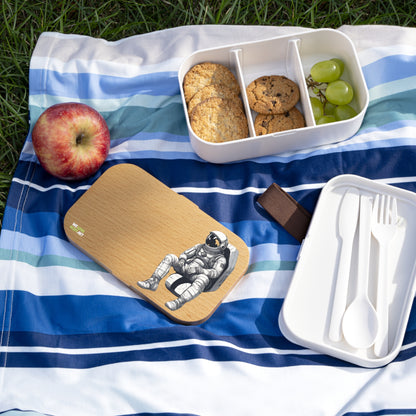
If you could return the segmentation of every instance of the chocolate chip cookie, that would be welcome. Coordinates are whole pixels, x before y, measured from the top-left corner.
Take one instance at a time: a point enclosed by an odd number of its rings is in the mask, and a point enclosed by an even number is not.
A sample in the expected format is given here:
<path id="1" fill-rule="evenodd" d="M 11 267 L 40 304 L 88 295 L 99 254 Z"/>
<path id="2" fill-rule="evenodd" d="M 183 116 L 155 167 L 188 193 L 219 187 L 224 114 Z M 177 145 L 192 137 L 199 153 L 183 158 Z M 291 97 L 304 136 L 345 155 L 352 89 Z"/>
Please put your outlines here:
<path id="1" fill-rule="evenodd" d="M 295 107 L 286 112 L 282 114 L 271 114 L 267 115 L 263 114 L 257 114 L 254 124 L 255 130 L 257 136 L 293 129 L 300 128 L 305 126 L 305 121 L 303 116 L 301 112 Z"/>
<path id="2" fill-rule="evenodd" d="M 253 81 L 247 86 L 246 90 L 249 104 L 251 109 L 261 114 L 282 114 L 294 107 L 299 100 L 300 95 L 298 86 L 295 82 L 284 76 L 280 75 L 272 75 L 268 76 L 262 76 Z"/>

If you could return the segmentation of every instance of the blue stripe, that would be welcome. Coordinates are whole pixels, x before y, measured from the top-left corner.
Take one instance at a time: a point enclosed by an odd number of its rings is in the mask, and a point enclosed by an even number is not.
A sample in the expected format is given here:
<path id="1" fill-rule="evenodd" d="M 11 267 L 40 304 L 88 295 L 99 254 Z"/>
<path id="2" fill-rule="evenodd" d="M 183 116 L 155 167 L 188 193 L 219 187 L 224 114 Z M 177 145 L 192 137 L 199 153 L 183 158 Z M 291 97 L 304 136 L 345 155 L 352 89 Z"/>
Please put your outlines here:
<path id="1" fill-rule="evenodd" d="M 153 413 L 149 413 L 145 412 L 147 413 L 139 413 L 120 415 L 121 416 L 202 416 L 200 415 L 188 413 L 175 413 L 167 412 L 157 413 L 151 412 Z"/>
<path id="2" fill-rule="evenodd" d="M 114 99 L 128 97 L 141 94 L 158 96 L 173 95 L 179 94 L 179 84 L 177 76 L 177 72 L 163 72 L 147 74 L 131 77 L 119 77 L 99 74 L 87 73 L 65 73 L 44 69 L 31 69 L 29 73 L 29 81 L 30 95 L 34 95 L 45 94 L 53 96 L 59 96 L 80 99 Z"/>
<path id="3" fill-rule="evenodd" d="M 389 415 L 393 416 L 404 415 L 415 415 L 416 413 L 416 408 L 405 408 L 407 409 L 399 408 L 390 408 L 388 409 L 384 409 L 375 411 L 367 412 L 359 411 L 361 412 L 350 412 L 344 413 L 344 416 L 380 416 L 385 415 L 389 416 Z"/>
<path id="4" fill-rule="evenodd" d="M 153 413 L 149 413 L 145 412 L 147 413 L 139 413 L 120 415 L 121 416 L 202 416 L 200 415 L 188 413 L 173 413 L 169 412 L 157 413 L 151 412 Z"/>
<path id="5" fill-rule="evenodd" d="M 314 354 L 306 355 L 264 353 L 252 354 L 226 347 L 212 346 L 188 345 L 190 346 L 174 347 L 168 348 L 164 347 L 145 350 L 137 350 L 109 353 L 85 354 L 78 354 L 74 355 L 58 353 L 9 352 L 7 358 L 7 367 L 31 368 L 68 368 L 85 369 L 124 362 L 139 361 L 155 362 L 178 361 L 185 361 L 197 359 L 203 359 L 218 362 L 242 362 L 263 367 L 281 367 L 315 365 L 329 365 L 341 367 L 351 367 L 351 364 L 327 356 Z"/>
<path id="6" fill-rule="evenodd" d="M 63 215 L 53 212 L 23 213 L 9 206 L 7 209 L 7 215 L 4 216 L 3 221 L 2 228 L 12 231 L 18 231 L 33 237 L 45 237 L 49 235 L 66 240 L 65 233 L 63 229 Z M 15 218 L 19 218 L 17 222 L 14 221 Z"/>
<path id="7" fill-rule="evenodd" d="M 59 256 L 88 261 L 92 261 L 68 242 L 52 236 L 38 237 L 32 237 L 26 234 L 12 232 L 7 229 L 2 229 L 2 237 L 0 240 L 0 254 L 2 249 L 7 250 L 15 245 L 19 247 L 26 252 L 36 256 Z M 0 258 L 2 258 L 1 253 Z"/>
<path id="8" fill-rule="evenodd" d="M 339 152 L 326 155 L 319 155 L 303 160 L 295 160 L 289 163 L 260 164 L 252 162 L 216 165 L 194 160 L 165 160 L 153 159 L 127 160 L 140 167 L 171 188 L 189 187 L 204 188 L 218 187 L 223 189 L 238 190 L 250 187 L 265 189 L 274 181 L 285 188 L 302 184 L 320 184 L 327 181 L 337 175 L 345 173 L 354 173 L 368 176 L 369 168 L 362 162 L 367 159 L 376 168 L 375 176 L 384 178 L 405 176 L 413 176 L 413 172 L 409 167 L 407 161 L 411 162 L 416 157 L 415 146 L 401 146 L 393 149 L 369 149 L 351 152 Z M 27 180 L 27 169 L 35 169 L 33 175 L 32 182 L 46 188 L 58 184 L 75 189 L 81 185 L 91 185 L 108 168 L 121 162 L 119 161 L 107 161 L 96 175 L 84 181 L 71 182 L 58 180 L 45 172 L 39 165 L 35 165 L 22 161 L 17 167 L 15 177 L 23 180 Z M 391 157 L 403 159 L 404 164 L 390 164 Z M 305 194 L 298 193 L 303 197 L 309 193 L 304 190 Z M 12 187 L 22 186 L 13 182 Z M 19 188 L 11 191 L 19 193 Z M 376 154 L 377 158 L 371 156 Z"/>
<path id="9" fill-rule="evenodd" d="M 382 102 L 385 99 L 378 99 L 371 102 L 369 110 L 366 112 L 366 116 L 364 118 L 363 123 L 357 135 L 358 136 L 382 131 L 383 132 L 389 132 L 391 137 L 391 141 L 386 143 L 394 144 L 396 139 L 394 135 L 396 129 L 397 130 L 405 127 L 416 128 L 416 119 L 410 119 L 402 120 L 404 119 L 391 120 L 391 115 L 387 112 L 383 113 L 384 119 L 383 124 L 376 126 L 374 122 L 367 122 L 367 118 L 371 118 L 375 112 L 374 109 L 378 103 Z M 409 117 L 413 117 L 413 114 L 409 114 Z M 389 147 L 387 146 L 380 146 L 383 147 Z M 399 93 L 395 96 L 399 95 Z"/>
<path id="10" fill-rule="evenodd" d="M 212 333 L 208 331 L 201 325 L 199 326 L 175 326 L 163 328 L 156 328 L 144 330 L 119 333 L 114 332 L 106 333 L 82 334 L 63 335 L 38 333 L 34 332 L 11 332 L 8 345 L 12 347 L 39 347 L 64 348 L 71 349 L 120 347 L 123 346 L 145 345 L 162 342 L 168 343 L 178 341 L 188 340 L 211 341 L 223 341 L 233 346 L 246 349 L 273 348 L 284 350 L 299 350 L 304 349 L 291 343 L 284 337 L 276 335 L 272 336 L 260 334 L 225 336 Z"/>
<path id="11" fill-rule="evenodd" d="M 16 229 L 20 232 L 36 238 L 42 238 L 48 236 L 52 236 L 67 241 L 63 226 L 64 213 L 61 214 L 53 212 L 22 213 L 13 208 L 8 207 L 2 226 L 7 230 L 12 231 Z M 217 220 L 227 228 L 237 234 L 245 241 L 248 246 L 253 246 L 266 243 L 275 243 L 276 241 L 280 244 L 297 244 L 295 239 L 276 223 L 261 219 L 257 221 L 241 221 L 233 223 L 224 222 L 217 218 Z M 19 218 L 16 224 L 14 221 L 16 216 Z M 191 223 L 188 227 L 192 227 Z"/>
<path id="12" fill-rule="evenodd" d="M 30 90 L 30 95 L 46 94 L 54 96 L 62 96 L 85 99 L 110 99 L 126 97 L 139 94 L 154 95 L 174 95 L 179 94 L 179 86 L 176 72 L 164 72 L 141 75 L 133 77 L 120 77 L 87 73 L 65 73 L 44 69 L 31 69 L 29 76 Z M 367 65 L 362 68 L 368 88 L 396 80 L 414 76 L 414 67 L 416 63 L 416 57 L 412 55 L 390 55 Z M 44 84 L 39 82 L 46 79 L 49 81 Z"/>
<path id="13" fill-rule="evenodd" d="M 188 413 L 175 413 L 167 412 L 157 413 L 151 412 L 153 413 L 149 413 L 145 412 L 147 413 L 139 413 L 120 415 L 121 416 L 202 416 L 200 415 Z"/>
<path id="14" fill-rule="evenodd" d="M 310 183 L 326 181 L 339 174 L 351 173 L 376 179 L 413 176 L 416 162 L 416 154 L 414 146 L 405 146 L 392 149 L 369 149 L 365 151 L 338 153 L 296 161 L 286 164 L 278 163 L 263 165 L 252 162 L 239 163 L 219 166 L 195 161 L 162 161 L 153 159 L 136 161 L 142 168 L 170 187 L 211 186 L 229 189 L 244 189 L 251 186 L 263 189 L 270 185 L 272 179 L 277 178 L 280 185 L 284 187 L 299 183 Z M 42 194 L 42 199 L 37 190 L 12 182 L 3 227 L 12 231 L 18 218 L 17 229 L 33 237 L 52 235 L 63 238 L 61 223 L 66 212 L 84 191 L 78 192 L 64 192 L 53 190 Z M 233 230 L 242 229 L 241 234 L 247 232 L 253 236 L 250 246 L 261 243 L 256 235 L 268 235 L 267 231 L 256 228 L 268 226 L 264 222 L 270 224 L 270 228 L 277 226 L 256 203 L 256 194 L 249 193 L 235 196 L 216 193 L 210 194 L 208 199 L 206 194 L 190 193 L 185 195 L 194 202 L 204 211 Z M 73 183 L 57 180 L 49 175 L 38 165 L 21 162 L 16 171 L 16 177 L 27 178 L 27 168 L 33 172 L 33 182 L 47 187 L 57 183 L 73 187 L 94 183 L 100 172 L 85 181 Z M 311 212 L 314 210 L 320 189 L 297 192 L 295 198 Z M 406 183 L 400 186 L 410 190 L 416 190 L 415 183 Z M 102 168 L 101 172 L 116 163 L 107 161 Z M 24 213 L 16 212 L 15 209 L 21 210 L 24 202 Z M 279 241 L 293 243 L 288 239 Z M 250 225 L 244 221 L 255 221 Z"/>
<path id="15" fill-rule="evenodd" d="M 24 410 L 20 410 L 16 408 L 15 409 L 7 410 L 3 412 L 0 412 L 0 415 L 9 416 L 53 416 L 51 415 L 47 415 L 44 413 L 39 413 L 34 411 Z"/>
<path id="16" fill-rule="evenodd" d="M 237 190 L 249 188 L 265 189 L 274 181 L 283 187 L 289 187 L 304 183 L 312 184 L 325 182 L 340 174 L 351 173 L 372 178 L 372 179 L 408 176 L 414 176 L 414 167 L 416 160 L 415 146 L 403 146 L 390 149 L 368 149 L 359 151 L 336 153 L 318 156 L 285 164 L 279 162 L 264 165 L 252 162 L 229 164 L 219 166 L 192 160 L 166 160 L 150 159 L 130 160 L 129 162 L 137 165 L 171 188 L 192 187 L 217 187 L 223 189 Z M 244 218 L 259 218 L 255 211 L 259 209 L 254 204 L 255 193 L 249 193 L 235 196 L 210 193 L 208 199 L 206 194 L 185 194 L 205 211 L 218 218 L 228 219 L 229 214 L 223 213 L 223 206 L 228 206 L 233 199 L 240 205 L 239 210 L 250 213 Z M 107 161 L 96 175 L 82 182 L 69 182 L 61 181 L 49 175 L 38 165 L 31 165 L 26 162 L 20 162 L 14 176 L 25 181 L 28 169 L 35 167 L 32 182 L 46 188 L 59 184 L 75 189 L 81 185 L 91 185 L 101 173 L 119 162 L 115 161 Z M 63 205 L 64 210 L 68 209 L 84 191 L 72 192 L 63 192 L 59 190 L 52 190 L 42 194 L 46 199 L 51 192 L 51 201 L 46 200 L 45 204 L 55 203 L 51 206 Z M 313 211 L 319 191 L 314 189 L 296 192 L 294 196 L 306 208 Z M 32 188 L 25 200 L 25 208 L 30 212 L 39 209 L 44 210 L 38 191 Z M 13 181 L 8 202 L 12 207 L 17 207 L 21 200 L 22 185 Z M 216 204 L 211 202 L 215 196 Z M 245 214 L 238 214 L 240 219 Z"/>
<path id="17" fill-rule="evenodd" d="M 168 343 L 170 339 L 165 335 L 155 337 L 156 333 L 142 332 L 135 332 L 112 334 L 110 336 L 118 339 L 118 345 L 146 345 L 153 341 L 166 343 L 163 347 L 158 348 L 153 345 L 148 349 L 140 348 L 136 349 L 132 348 L 127 351 L 104 352 L 87 354 L 71 354 L 70 350 L 66 353 L 30 352 L 17 352 L 9 351 L 7 357 L 7 367 L 50 367 L 73 368 L 89 368 L 123 362 L 136 361 L 156 361 L 154 362 L 200 359 L 210 360 L 218 362 L 225 361 L 243 362 L 258 366 L 271 367 L 280 367 L 312 365 L 328 365 L 342 367 L 354 367 L 356 366 L 328 356 L 313 353 L 307 354 L 296 354 L 297 347 L 285 341 L 283 337 L 267 337 L 266 348 L 286 348 L 289 353 L 265 352 L 257 352 L 256 348 L 263 347 L 262 335 L 254 337 L 260 344 L 245 345 L 244 348 L 254 348 L 251 353 L 234 348 L 232 343 L 228 346 L 210 345 L 206 346 L 193 343 L 181 346 L 175 346 L 169 347 Z M 182 338 L 191 340 L 200 339 L 198 336 L 202 327 L 182 327 L 178 332 L 172 327 L 176 339 L 182 329 L 187 332 L 186 337 Z M 406 349 L 399 354 L 395 361 L 404 361 L 414 357 L 416 353 L 416 347 Z M 57 347 L 65 347 L 62 343 L 71 338 L 54 335 L 53 339 Z M 94 342 L 98 348 L 104 346 L 96 344 L 103 339 L 108 340 L 108 335 L 96 333 Z M 24 338 L 26 342 L 30 338 L 31 334 L 24 333 Z M 74 348 L 85 348 L 85 345 L 75 344 Z M 78 335 L 72 339 L 78 341 L 82 338 Z M 127 336 L 128 344 L 121 344 Z M 37 340 L 42 339 L 35 334 L 33 338 Z M 13 332 L 10 339 L 16 341 Z M 212 328 L 205 328 L 212 334 Z M 232 339 L 245 339 L 240 337 L 233 337 Z"/>
<path id="18" fill-rule="evenodd" d="M 208 321 L 196 326 L 183 326 L 174 323 L 146 302 L 139 299 L 100 295 L 88 296 L 63 295 L 59 296 L 38 296 L 22 291 L 0 291 L 0 299 L 11 304 L 13 312 L 13 319 L 11 327 L 6 327 L 4 331 L 11 331 L 11 345 L 25 343 L 25 338 L 20 339 L 23 333 L 30 333 L 33 337 L 29 344 L 38 342 L 52 344 L 55 336 L 66 342 L 62 345 L 73 348 L 82 348 L 94 346 L 134 345 L 152 342 L 182 339 L 229 339 L 243 346 L 261 346 L 270 345 L 281 348 L 294 348 L 284 341 L 277 322 L 283 299 L 248 299 L 221 304 Z M 416 336 L 416 329 L 409 325 L 405 343 L 413 343 Z M 410 322 L 416 322 L 416 307 L 414 304 L 410 316 Z M 415 354 L 416 347 L 402 351 L 402 355 Z M 256 335 L 269 337 L 265 345 Z M 102 334 L 102 337 L 93 338 L 94 334 Z M 59 316 L 59 320 L 50 320 L 54 316 Z"/>
<path id="19" fill-rule="evenodd" d="M 155 328 L 170 328 L 176 325 L 147 302 L 140 299 L 101 295 L 89 296 L 64 295 L 60 296 L 37 296 L 25 291 L 0 291 L 0 296 L 13 304 L 13 320 L 10 328 L 6 326 L 5 331 L 20 332 L 28 332 L 63 335 L 101 333 L 125 333 L 148 330 Z M 219 335 L 228 336 L 261 333 L 265 335 L 279 335 L 279 330 L 277 326 L 277 317 L 281 304 L 281 300 L 275 299 L 249 299 L 245 300 L 221 304 L 212 317 L 200 327 Z M 55 316 L 60 320 L 49 319 Z M 256 322 L 251 318 L 258 317 Z"/>
<path id="20" fill-rule="evenodd" d="M 231 361 L 248 363 L 253 365 L 272 368 L 277 367 L 324 365 L 340 367 L 356 367 L 355 365 L 324 355 L 309 353 L 296 354 L 296 352 L 285 354 L 281 354 L 270 352 L 264 352 L 260 353 L 255 350 L 251 352 L 241 351 L 230 346 L 223 346 L 190 344 L 182 346 L 172 347 L 164 346 L 160 348 L 153 347 L 149 349 L 132 349 L 128 351 L 122 351 L 103 353 L 80 354 L 62 353 L 32 352 L 8 352 L 7 367 L 31 368 L 36 367 L 48 368 L 52 367 L 63 368 L 90 368 L 130 361 L 164 362 L 169 361 L 184 361 L 196 359 L 203 359 L 218 362 Z M 395 361 L 401 361 L 410 357 L 403 357 L 401 352 Z M 413 347 L 412 358 L 416 351 Z"/>
<path id="21" fill-rule="evenodd" d="M 401 79 L 413 76 L 415 75 L 416 56 L 412 55 L 389 55 L 363 67 L 362 69 L 368 88 L 370 89 L 378 85 Z"/>

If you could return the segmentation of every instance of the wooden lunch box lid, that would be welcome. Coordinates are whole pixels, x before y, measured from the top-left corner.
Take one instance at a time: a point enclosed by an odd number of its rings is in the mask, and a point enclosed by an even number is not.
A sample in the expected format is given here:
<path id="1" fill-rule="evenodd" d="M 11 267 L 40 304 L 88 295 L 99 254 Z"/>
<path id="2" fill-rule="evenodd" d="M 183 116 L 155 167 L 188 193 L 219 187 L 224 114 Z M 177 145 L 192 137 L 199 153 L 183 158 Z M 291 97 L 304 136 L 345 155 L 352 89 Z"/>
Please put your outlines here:
<path id="1" fill-rule="evenodd" d="M 208 319 L 247 270 L 249 259 L 249 251 L 243 240 L 204 212 L 195 204 L 185 197 L 178 194 L 142 169 L 132 164 L 123 163 L 109 168 L 79 199 L 68 211 L 64 220 L 64 229 L 70 242 L 173 320 L 185 324 L 198 324 Z M 157 276 L 157 286 L 149 289 L 138 285 L 153 276 Z"/>

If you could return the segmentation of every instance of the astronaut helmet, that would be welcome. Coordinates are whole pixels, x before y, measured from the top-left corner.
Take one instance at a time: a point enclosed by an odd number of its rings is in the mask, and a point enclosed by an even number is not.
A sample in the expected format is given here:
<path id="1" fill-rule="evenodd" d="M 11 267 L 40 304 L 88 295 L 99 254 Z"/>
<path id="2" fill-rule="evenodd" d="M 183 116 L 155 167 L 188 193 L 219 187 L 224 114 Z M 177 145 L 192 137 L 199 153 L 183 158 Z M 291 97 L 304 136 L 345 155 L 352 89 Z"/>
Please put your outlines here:
<path id="1" fill-rule="evenodd" d="M 205 246 L 212 252 L 220 252 L 218 253 L 224 252 L 224 251 L 228 244 L 228 240 L 225 234 L 219 231 L 211 231 L 209 235 L 207 237 L 205 242 Z"/>

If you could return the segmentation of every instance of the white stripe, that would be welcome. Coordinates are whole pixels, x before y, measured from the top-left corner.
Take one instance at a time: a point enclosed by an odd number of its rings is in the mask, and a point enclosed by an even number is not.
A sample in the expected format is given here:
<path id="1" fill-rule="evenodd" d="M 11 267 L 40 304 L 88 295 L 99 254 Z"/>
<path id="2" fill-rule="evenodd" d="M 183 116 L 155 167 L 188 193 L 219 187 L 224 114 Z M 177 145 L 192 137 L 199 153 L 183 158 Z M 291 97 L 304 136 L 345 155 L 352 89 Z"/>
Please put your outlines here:
<path id="1" fill-rule="evenodd" d="M 416 55 L 416 45 L 411 45 L 402 43 L 404 44 L 398 44 L 386 46 L 374 47 L 362 50 L 358 53 L 359 59 L 361 66 L 365 66 L 375 62 L 385 57 L 399 55 L 407 55 L 412 56 Z"/>
<path id="2" fill-rule="evenodd" d="M 388 414 L 394 415 L 394 409 L 416 409 L 416 398 L 413 387 L 416 382 L 416 357 L 400 362 L 393 362 L 386 366 L 371 372 L 372 378 L 368 384 L 361 391 L 357 391 L 357 393 L 343 410 L 342 414 L 351 413 L 363 414 L 380 411 L 380 409 L 386 409 Z"/>
<path id="3" fill-rule="evenodd" d="M 175 192 L 180 193 L 193 193 L 197 194 L 206 193 L 219 193 L 227 195 L 242 195 L 248 193 L 254 193 L 258 194 L 264 192 L 267 188 L 248 187 L 241 189 L 229 189 L 217 187 L 174 187 L 170 188 Z M 55 189 L 60 189 L 75 192 L 88 189 L 91 185 L 82 185 L 78 187 L 72 188 L 66 185 L 58 184 L 45 187 L 15 177 L 11 180 L 24 186 L 28 186 L 41 192 L 46 192 Z M 283 187 L 288 192 L 294 192 L 302 190 L 321 188 L 324 184 L 322 182 L 317 184 L 310 184 L 298 185 L 291 187 Z M 25 152 L 30 150 L 31 145 L 27 144 L 25 148 Z M 130 144 L 129 149 L 125 151 L 132 151 Z M 150 147 L 146 149 L 150 151 Z M 142 150 L 146 147 L 142 147 Z"/>
<path id="4" fill-rule="evenodd" d="M 100 414 L 113 415 L 140 413 L 163 413 L 194 414 L 210 416 L 225 415 L 322 415 L 326 416 L 340 414 L 342 408 L 369 409 L 415 407 L 416 398 L 409 386 L 416 382 L 415 371 L 410 371 L 414 364 L 407 361 L 391 369 L 387 367 L 386 372 L 391 377 L 384 382 L 377 379 L 377 371 L 364 369 L 313 365 L 270 368 L 237 362 L 218 362 L 201 359 L 184 361 L 140 362 L 135 361 L 80 370 L 76 369 L 37 368 L 23 369 L 5 368 L 5 382 L 0 409 L 35 409 L 40 412 L 65 416 L 87 416 Z M 350 399 L 362 396 L 368 400 L 358 405 L 347 404 Z M 394 394 L 380 394 L 376 387 L 380 385 L 386 393 L 393 390 Z M 398 401 L 402 406 L 390 406 Z M 404 379 L 400 373 L 409 375 Z"/>
<path id="5" fill-rule="evenodd" d="M 180 95 L 175 95 L 171 96 L 167 95 L 160 95 L 156 96 L 152 95 L 138 94 L 123 98 L 100 99 L 96 98 L 90 99 L 81 99 L 77 97 L 55 96 L 44 94 L 37 95 L 31 95 L 29 98 L 29 107 L 40 107 L 45 109 L 57 103 L 72 101 L 73 102 L 81 102 L 90 106 L 97 110 L 99 112 L 111 112 L 126 107 L 138 107 L 136 106 L 151 108 L 162 108 L 167 105 L 174 103 L 182 104 L 182 100 Z"/>
<path id="6" fill-rule="evenodd" d="M 113 275 L 104 271 L 95 270 L 75 269 L 70 267 L 60 266 L 36 267 L 17 260 L 0 260 L 0 266 L 9 267 L 15 266 L 14 279 L 0 279 L 0 290 L 12 290 L 27 291 L 37 296 L 53 296 L 66 295 L 87 296 L 91 295 L 118 296 L 133 298 L 141 298 L 138 294 L 130 289 Z M 288 270 L 265 271 L 247 273 L 223 300 L 224 303 L 247 299 L 262 298 L 271 298 L 282 299 L 286 294 L 294 271 Z M 29 274 L 32 279 L 26 279 Z M 59 279 L 55 278 L 59 274 Z"/>
<path id="7" fill-rule="evenodd" d="M 248 187 L 240 189 L 228 189 L 217 187 L 197 187 L 199 188 L 191 187 L 175 187 L 171 189 L 178 193 L 218 193 L 228 195 L 242 195 L 248 193 L 252 193 L 259 194 L 264 192 L 267 188 Z M 281 188 L 287 192 L 295 192 L 305 190 L 322 188 L 326 184 L 322 183 L 316 183 L 314 184 L 307 184 L 297 185 L 290 187 L 283 187 Z"/>
<path id="8" fill-rule="evenodd" d="M 15 260 L 0 260 L 0 266 L 9 267 L 13 264 L 15 268 L 13 281 L 8 282 L 7 279 L 0 279 L 0 290 L 17 290 L 26 291 L 38 296 L 80 295 L 78 296 L 99 295 L 131 297 L 139 298 L 139 296 L 125 285 L 109 273 L 103 271 L 93 270 L 77 269 L 61 266 L 35 267 L 26 263 Z M 26 278 L 31 275 L 31 279 Z M 59 275 L 59 279 L 55 278 Z"/>
<path id="9" fill-rule="evenodd" d="M 46 192 L 55 189 L 59 189 L 68 191 L 73 192 L 77 192 L 77 191 L 89 189 L 91 185 L 82 185 L 78 187 L 74 188 L 71 188 L 70 186 L 59 184 L 52 185 L 48 187 L 44 187 L 33 183 L 29 181 L 22 180 L 16 177 L 15 177 L 11 180 L 24 186 L 29 186 L 29 187 L 41 192 Z"/>
<path id="10" fill-rule="evenodd" d="M 264 192 L 265 188 L 249 187 L 241 189 L 228 189 L 217 187 L 173 187 L 171 189 L 178 193 L 192 193 L 197 194 L 214 193 L 218 193 L 226 195 L 242 195 L 248 193 L 257 193 Z"/>
<path id="11" fill-rule="evenodd" d="M 370 89 L 369 88 L 369 92 L 370 102 L 378 99 L 387 97 L 403 92 L 409 91 L 409 86 L 416 85 L 416 75 L 411 77 L 401 79 L 393 81 L 379 85 Z"/>
<path id="12" fill-rule="evenodd" d="M 240 347 L 228 342 L 217 340 L 186 339 L 182 340 L 144 344 L 96 348 L 66 348 L 44 347 L 40 346 L 32 347 L 26 347 L 0 346 L 0 353 L 50 353 L 74 355 L 104 354 L 129 352 L 134 351 L 146 351 L 154 349 L 165 349 L 198 345 L 204 347 L 221 347 L 230 348 L 247 354 L 254 355 L 268 354 L 279 355 L 299 354 L 300 355 L 318 355 L 317 352 L 307 349 L 288 349 L 283 350 L 271 347 L 245 348 Z"/>
<path id="13" fill-rule="evenodd" d="M 343 144 L 348 147 L 352 145 L 367 143 L 374 143 L 381 142 L 390 141 L 391 145 L 389 146 L 391 147 L 397 143 L 401 144 L 404 140 L 409 139 L 414 143 L 414 139 L 416 131 L 416 125 L 412 126 L 406 125 L 405 127 L 397 128 L 393 130 L 373 130 L 367 131 L 355 136 Z M 383 147 L 387 147 L 384 144 Z"/>
<path id="14" fill-rule="evenodd" d="M 247 299 L 284 299 L 287 293 L 294 272 L 290 270 L 283 270 L 273 271 L 263 270 L 246 274 L 238 283 L 234 289 L 225 297 L 223 301 L 224 303 Z"/>
<path id="15" fill-rule="evenodd" d="M 143 57 L 137 56 L 130 56 L 127 62 L 122 63 L 124 57 L 118 56 L 118 60 L 113 62 L 97 59 L 92 60 L 80 59 L 72 59 L 69 61 L 65 61 L 52 57 L 46 57 L 34 56 L 31 60 L 31 69 L 45 69 L 65 73 L 85 73 L 94 74 L 124 78 L 129 78 L 141 75 L 170 71 L 177 71 L 184 58 L 171 58 L 157 64 L 143 64 Z"/>

